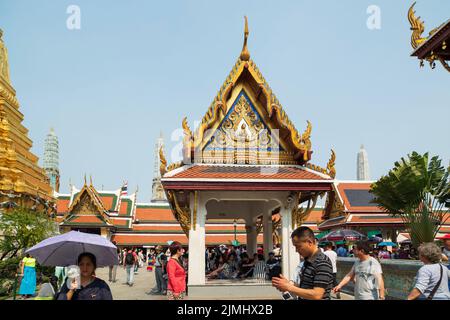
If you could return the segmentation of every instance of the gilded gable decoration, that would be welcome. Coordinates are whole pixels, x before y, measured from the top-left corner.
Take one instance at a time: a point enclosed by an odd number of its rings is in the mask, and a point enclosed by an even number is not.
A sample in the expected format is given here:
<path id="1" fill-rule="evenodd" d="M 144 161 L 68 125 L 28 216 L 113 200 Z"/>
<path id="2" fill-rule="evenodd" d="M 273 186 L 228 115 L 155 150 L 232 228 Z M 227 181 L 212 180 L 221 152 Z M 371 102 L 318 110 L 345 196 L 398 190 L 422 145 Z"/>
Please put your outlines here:
<path id="1" fill-rule="evenodd" d="M 67 212 L 64 217 L 64 221 L 70 221 L 73 217 L 78 216 L 94 215 L 101 219 L 104 222 L 109 225 L 111 224 L 110 220 L 107 214 L 107 210 L 103 204 L 101 200 L 100 196 L 93 186 L 92 183 L 92 176 L 90 179 L 90 184 L 88 187 L 86 180 L 86 175 L 85 178 L 85 183 L 82 189 L 77 193 L 72 202 L 68 208 Z"/>

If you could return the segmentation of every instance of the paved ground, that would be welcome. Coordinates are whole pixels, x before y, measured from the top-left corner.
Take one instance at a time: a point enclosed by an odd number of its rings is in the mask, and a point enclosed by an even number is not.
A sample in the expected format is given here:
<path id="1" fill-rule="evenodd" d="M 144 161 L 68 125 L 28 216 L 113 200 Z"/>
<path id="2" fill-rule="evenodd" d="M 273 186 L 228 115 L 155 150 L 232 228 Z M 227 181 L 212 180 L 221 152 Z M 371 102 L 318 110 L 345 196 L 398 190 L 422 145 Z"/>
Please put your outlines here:
<path id="1" fill-rule="evenodd" d="M 116 283 L 108 282 L 109 278 L 108 274 L 109 270 L 108 268 L 101 268 L 97 269 L 97 276 L 107 282 L 111 289 L 114 300 L 167 300 L 166 296 L 156 295 L 148 295 L 145 293 L 149 291 L 156 285 L 155 277 L 155 273 L 147 271 L 143 268 L 140 268 L 138 273 L 134 277 L 134 285 L 131 287 L 124 283 L 126 282 L 126 270 L 122 267 L 118 267 L 117 272 Z M 219 300 L 230 300 L 230 298 L 226 298 L 214 296 L 213 290 L 211 293 L 210 299 Z M 343 300 L 353 300 L 352 296 L 345 294 L 341 294 Z M 185 300 L 189 300 L 188 296 Z"/>
<path id="2" fill-rule="evenodd" d="M 108 283 L 112 291 L 115 300 L 168 300 L 165 296 L 148 295 L 145 293 L 155 286 L 156 283 L 155 278 L 155 273 L 146 271 L 144 268 L 140 268 L 138 274 L 135 274 L 134 284 L 132 288 L 125 284 L 126 280 L 126 273 L 123 267 L 117 269 L 117 283 Z M 108 268 L 97 269 L 97 276 L 108 282 Z M 352 296 L 345 294 L 341 294 L 341 300 L 353 300 Z M 220 300 L 222 297 L 216 297 L 212 291 L 211 293 L 211 299 Z M 189 296 L 185 298 L 189 301 Z"/>
<path id="3" fill-rule="evenodd" d="M 167 300 L 166 296 L 151 295 L 147 295 L 146 292 L 150 291 L 156 284 L 154 272 L 145 271 L 145 268 L 140 268 L 137 274 L 134 275 L 134 285 L 131 287 L 126 284 L 126 272 L 124 268 L 119 266 L 117 270 L 117 280 L 115 283 L 107 282 L 110 286 L 114 300 Z M 109 268 L 99 268 L 96 272 L 98 277 L 108 282 L 108 277 Z"/>

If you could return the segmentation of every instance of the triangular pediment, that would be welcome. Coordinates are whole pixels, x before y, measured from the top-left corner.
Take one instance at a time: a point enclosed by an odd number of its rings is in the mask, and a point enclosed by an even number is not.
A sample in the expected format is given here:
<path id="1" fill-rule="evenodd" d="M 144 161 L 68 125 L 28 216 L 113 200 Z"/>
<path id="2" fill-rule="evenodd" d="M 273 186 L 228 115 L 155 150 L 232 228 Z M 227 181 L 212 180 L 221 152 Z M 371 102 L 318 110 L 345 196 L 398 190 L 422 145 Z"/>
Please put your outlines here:
<path id="1" fill-rule="evenodd" d="M 68 222 L 73 221 L 80 217 L 86 217 L 88 216 L 95 217 L 107 225 L 111 225 L 109 219 L 107 215 L 107 211 L 102 203 L 100 198 L 94 188 L 90 186 L 85 185 L 77 194 L 74 199 L 72 203 L 68 209 L 68 213 L 64 219 L 64 222 Z"/>
<path id="2" fill-rule="evenodd" d="M 248 148 L 260 151 L 273 152 L 285 151 L 283 147 L 279 142 L 278 136 L 266 122 L 260 112 L 244 89 L 242 89 L 232 104 L 227 113 L 212 134 L 210 139 L 204 142 L 203 152 L 214 151 L 223 151 L 232 148 Z"/>
<path id="3" fill-rule="evenodd" d="M 234 136 L 247 135 L 250 140 L 256 138 L 255 134 L 265 130 L 269 135 L 269 139 L 262 140 L 265 144 L 269 140 L 273 145 L 261 145 L 257 150 L 271 152 L 270 157 L 279 159 L 275 161 L 245 161 L 249 163 L 267 163 L 304 164 L 309 160 L 312 152 L 310 139 L 311 127 L 309 123 L 304 135 L 300 135 L 286 114 L 256 65 L 252 60 L 246 61 L 238 59 L 212 103 L 198 128 L 194 134 L 190 131 L 185 118 L 183 125 L 185 135 L 184 144 L 184 159 L 186 163 L 200 152 L 206 152 L 201 160 L 195 158 L 193 162 L 217 162 L 209 152 L 225 139 L 229 141 L 230 125 L 233 125 Z M 247 116 L 243 110 L 236 110 L 241 106 L 249 111 Z M 234 121 L 234 117 L 238 117 L 240 121 Z M 250 116 L 256 119 L 249 120 Z M 281 152 L 275 155 L 274 152 Z M 231 162 L 227 160 L 223 162 Z"/>

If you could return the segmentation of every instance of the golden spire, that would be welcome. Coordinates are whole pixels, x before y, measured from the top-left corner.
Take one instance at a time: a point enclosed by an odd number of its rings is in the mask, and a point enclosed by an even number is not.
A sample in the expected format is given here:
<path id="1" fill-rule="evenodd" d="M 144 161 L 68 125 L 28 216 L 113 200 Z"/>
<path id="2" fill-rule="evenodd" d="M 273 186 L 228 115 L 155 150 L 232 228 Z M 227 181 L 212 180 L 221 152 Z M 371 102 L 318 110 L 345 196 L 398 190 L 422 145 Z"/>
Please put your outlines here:
<path id="1" fill-rule="evenodd" d="M 243 48 L 240 55 L 240 59 L 243 61 L 248 61 L 250 58 L 250 54 L 247 47 L 247 42 L 249 33 L 247 16 L 245 16 L 245 24 L 244 37 L 244 41 Z"/>
<path id="2" fill-rule="evenodd" d="M 8 82 L 10 81 L 9 72 L 8 55 L 7 50 L 2 38 L 3 34 L 3 30 L 1 28 L 0 30 L 0 77 L 2 77 Z"/>

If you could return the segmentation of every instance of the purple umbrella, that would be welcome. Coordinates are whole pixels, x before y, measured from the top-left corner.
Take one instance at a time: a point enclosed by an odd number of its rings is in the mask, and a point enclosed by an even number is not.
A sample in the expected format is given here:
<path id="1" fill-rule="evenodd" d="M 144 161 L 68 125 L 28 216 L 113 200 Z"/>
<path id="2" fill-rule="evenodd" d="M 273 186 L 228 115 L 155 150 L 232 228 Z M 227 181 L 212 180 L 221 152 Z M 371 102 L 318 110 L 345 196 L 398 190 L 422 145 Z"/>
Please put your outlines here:
<path id="1" fill-rule="evenodd" d="M 49 238 L 44 240 L 26 251 L 28 253 L 37 259 L 38 263 L 43 266 L 63 266 L 76 265 L 79 254 L 86 252 L 90 252 L 96 256 L 97 264 L 98 267 L 110 266 L 118 264 L 117 249 L 115 245 L 105 238 L 98 235 L 84 233 L 75 231 L 72 231 L 67 233 Z"/>

